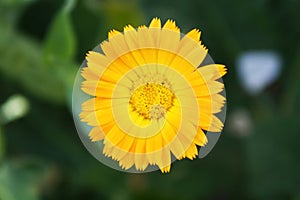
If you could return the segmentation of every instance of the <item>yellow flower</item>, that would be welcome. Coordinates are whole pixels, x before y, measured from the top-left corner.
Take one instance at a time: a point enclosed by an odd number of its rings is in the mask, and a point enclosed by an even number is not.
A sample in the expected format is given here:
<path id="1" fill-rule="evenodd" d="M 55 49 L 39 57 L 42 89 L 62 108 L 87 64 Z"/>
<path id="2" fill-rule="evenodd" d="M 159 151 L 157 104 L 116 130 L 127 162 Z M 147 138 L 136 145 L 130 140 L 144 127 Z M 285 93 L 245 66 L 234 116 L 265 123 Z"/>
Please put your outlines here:
<path id="1" fill-rule="evenodd" d="M 225 102 L 225 97 L 220 94 L 225 87 L 219 80 L 226 72 L 225 66 L 217 64 L 200 65 L 207 56 L 207 49 L 201 44 L 199 32 L 196 28 L 182 37 L 179 29 L 172 20 L 168 20 L 161 28 L 161 20 L 155 17 L 148 27 L 142 25 L 136 29 L 129 25 L 125 27 L 123 33 L 113 30 L 108 33 L 108 41 L 103 41 L 100 45 L 102 52 L 91 51 L 86 55 L 87 66 L 82 69 L 81 75 L 86 80 L 82 82 L 81 90 L 92 96 L 82 104 L 82 110 L 80 117 L 82 121 L 93 127 L 89 133 L 89 137 L 93 141 L 103 140 L 103 154 L 117 161 L 122 169 L 127 170 L 134 167 L 137 171 L 143 171 L 150 165 L 157 165 L 162 172 L 169 172 L 172 160 L 185 158 L 194 159 L 198 154 L 198 148 L 205 145 L 208 141 L 203 131 L 220 132 L 224 126 L 215 114 L 221 112 Z"/>

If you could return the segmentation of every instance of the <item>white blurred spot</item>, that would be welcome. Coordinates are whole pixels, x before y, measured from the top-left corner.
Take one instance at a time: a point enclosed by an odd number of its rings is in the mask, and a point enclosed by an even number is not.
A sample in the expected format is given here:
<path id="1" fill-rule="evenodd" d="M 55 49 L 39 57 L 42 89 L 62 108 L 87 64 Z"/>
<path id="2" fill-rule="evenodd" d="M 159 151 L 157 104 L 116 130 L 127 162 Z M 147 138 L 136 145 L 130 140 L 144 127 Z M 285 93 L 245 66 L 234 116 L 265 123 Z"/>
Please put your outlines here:
<path id="1" fill-rule="evenodd" d="M 12 96 L 0 107 L 0 112 L 1 122 L 3 123 L 7 123 L 15 120 L 24 116 L 28 113 L 29 109 L 29 103 L 27 99 L 24 96 L 17 94 Z"/>
<path id="2" fill-rule="evenodd" d="M 228 117 L 228 127 L 232 133 L 238 136 L 244 136 L 248 135 L 251 131 L 253 126 L 253 124 L 252 120 L 248 111 L 244 109 L 240 109 L 233 111 Z"/>
<path id="3" fill-rule="evenodd" d="M 280 74 L 282 61 L 279 55 L 273 52 L 269 51 L 251 51 L 253 52 L 248 52 L 241 54 L 237 60 L 237 73 L 242 85 L 247 92 L 253 95 L 260 93 L 262 90 L 276 80 Z"/>

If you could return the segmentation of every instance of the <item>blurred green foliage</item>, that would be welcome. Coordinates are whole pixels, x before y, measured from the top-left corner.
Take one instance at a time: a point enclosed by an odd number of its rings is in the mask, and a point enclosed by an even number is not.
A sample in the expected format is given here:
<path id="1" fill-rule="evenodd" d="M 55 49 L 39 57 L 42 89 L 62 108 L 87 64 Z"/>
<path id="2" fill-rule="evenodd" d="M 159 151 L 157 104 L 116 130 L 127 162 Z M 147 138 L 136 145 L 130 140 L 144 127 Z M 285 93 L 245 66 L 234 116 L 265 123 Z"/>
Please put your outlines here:
<path id="1" fill-rule="evenodd" d="M 201 1 L 193 0 L 178 1 L 170 0 L 84 0 L 65 0 L 0 0 L 0 106 L 11 96 L 17 93 L 22 94 L 30 101 L 31 109 L 28 115 L 7 124 L 0 123 L 0 200 L 67 199 L 293 199 L 300 199 L 300 173 L 300 161 L 298 144 L 300 127 L 298 114 L 300 106 L 300 34 L 299 15 L 300 2 L 296 0 L 258 0 L 248 1 L 226 0 Z M 225 124 L 224 133 L 214 150 L 205 159 L 194 161 L 186 160 L 174 163 L 170 174 L 155 172 L 147 174 L 127 174 L 113 170 L 101 164 L 88 153 L 77 135 L 72 119 L 70 107 L 73 81 L 86 52 L 107 38 L 107 32 L 113 28 L 120 30 L 129 23 L 135 26 L 149 23 L 150 19 L 157 16 L 164 21 L 169 18 L 175 19 L 184 33 L 197 26 L 202 32 L 202 40 L 217 63 L 226 63 L 229 72 L 224 79 L 228 101 L 228 115 L 241 108 L 247 110 L 252 122 L 252 129 L 245 135 L 236 134 L 230 128 L 230 119 Z M 249 96 L 240 86 L 236 77 L 235 62 L 240 53 L 252 49 L 268 49 L 278 52 L 283 58 L 283 68 L 280 78 L 259 95 Z"/>

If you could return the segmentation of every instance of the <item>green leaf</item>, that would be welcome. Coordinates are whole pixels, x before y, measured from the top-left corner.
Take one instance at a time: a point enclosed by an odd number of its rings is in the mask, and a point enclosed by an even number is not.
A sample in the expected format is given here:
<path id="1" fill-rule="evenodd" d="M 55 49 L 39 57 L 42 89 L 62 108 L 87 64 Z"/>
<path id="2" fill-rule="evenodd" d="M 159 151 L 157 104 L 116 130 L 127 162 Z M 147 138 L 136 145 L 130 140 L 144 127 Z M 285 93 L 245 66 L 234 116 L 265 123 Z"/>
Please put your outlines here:
<path id="1" fill-rule="evenodd" d="M 0 127 L 0 164 L 4 156 L 5 150 L 5 144 L 3 132 L 1 126 Z"/>
<path id="2" fill-rule="evenodd" d="M 52 103 L 63 103 L 66 99 L 66 90 L 70 91 L 71 80 L 76 76 L 73 68 L 74 64 L 72 59 L 75 49 L 75 38 L 71 26 L 69 14 L 74 4 L 75 0 L 69 0 L 55 18 L 52 24 L 52 29 L 49 34 L 46 41 L 45 47 L 43 47 L 36 41 L 20 34 L 8 24 L 3 22 L 0 13 L 0 30 L 4 31 L 0 36 L 0 72 L 2 77 L 6 77 L 11 81 L 15 82 L 35 96 Z M 45 57 L 48 57 L 48 63 Z"/>
<path id="3" fill-rule="evenodd" d="M 36 161 L 30 160 L 14 161 L 8 162 L 0 166 L 0 199 L 7 200 L 20 200 L 18 199 L 27 200 L 39 200 L 39 186 L 43 177 L 46 168 Z"/>
<path id="4" fill-rule="evenodd" d="M 52 22 L 49 29 L 44 46 L 44 56 L 46 63 L 52 65 L 58 61 L 68 61 L 72 60 L 74 56 L 76 43 L 75 36 L 72 25 L 71 21 L 70 12 L 72 9 L 74 1 L 66 1 L 65 5 L 55 17 Z"/>
<path id="5" fill-rule="evenodd" d="M 64 87 L 62 81 L 58 77 L 55 70 L 48 68 L 42 60 L 41 49 L 40 45 L 34 41 L 27 38 L 16 33 L 12 31 L 9 35 L 0 35 L 0 41 L 3 41 L 0 47 L 0 57 L 1 61 L 0 66 L 0 70 L 1 76 L 6 77 L 11 81 L 15 81 L 22 87 L 31 93 L 40 98 L 47 100 L 48 102 L 52 102 L 59 103 L 64 102 L 65 98 L 65 94 Z M 0 30 L 5 27 L 0 25 Z M 58 65 L 55 67 L 61 67 L 64 65 Z"/>

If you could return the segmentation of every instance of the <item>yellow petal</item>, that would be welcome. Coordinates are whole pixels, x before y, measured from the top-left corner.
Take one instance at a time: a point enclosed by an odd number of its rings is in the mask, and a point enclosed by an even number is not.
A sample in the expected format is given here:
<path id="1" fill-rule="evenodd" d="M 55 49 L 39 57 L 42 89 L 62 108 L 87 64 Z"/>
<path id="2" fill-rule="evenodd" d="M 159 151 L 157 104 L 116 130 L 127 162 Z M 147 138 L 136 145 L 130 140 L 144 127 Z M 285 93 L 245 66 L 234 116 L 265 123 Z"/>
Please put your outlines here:
<path id="1" fill-rule="evenodd" d="M 198 153 L 198 150 L 195 144 L 191 144 L 189 148 L 187 149 L 185 153 L 185 157 L 186 157 L 192 160 L 197 157 Z"/>
<path id="2" fill-rule="evenodd" d="M 149 32 L 147 28 L 143 27 L 140 27 L 137 35 L 137 39 L 135 39 L 135 47 L 133 48 L 127 43 L 128 39 L 128 36 L 126 42 L 126 36 L 130 35 L 130 31 L 131 32 L 136 33 L 136 31 L 131 29 L 128 31 L 129 33 L 125 33 L 125 35 L 121 34 L 118 34 L 114 36 L 110 39 L 110 44 L 111 42 L 115 53 L 119 55 L 117 61 L 114 61 L 114 65 L 116 69 L 120 69 L 125 68 L 131 69 L 137 65 L 140 64 L 140 59 L 136 60 L 136 59 L 132 53 L 130 53 L 130 51 L 134 51 L 138 49 L 148 48 L 153 47 L 153 42 L 151 42 L 151 38 L 149 38 Z M 124 74 L 124 71 L 119 71 L 123 74 Z"/>
<path id="3" fill-rule="evenodd" d="M 125 27 L 124 30 L 124 37 L 127 45 L 131 51 L 133 51 L 139 48 L 138 41 L 137 32 L 133 27 L 129 25 L 130 26 Z"/>
<path id="4" fill-rule="evenodd" d="M 136 145 L 134 161 L 135 159 L 135 165 L 137 170 L 141 170 L 143 171 L 148 165 L 148 163 L 147 158 L 145 153 L 146 151 L 146 140 L 144 139 L 138 139 Z"/>
<path id="5" fill-rule="evenodd" d="M 186 38 L 187 37 L 193 40 L 197 43 L 201 42 L 200 41 L 200 37 L 201 33 L 198 29 L 194 29 L 192 30 L 186 34 Z"/>
<path id="6" fill-rule="evenodd" d="M 95 95 L 98 97 L 103 98 L 107 98 L 111 99 L 112 98 L 112 94 L 116 86 L 116 84 L 104 81 L 100 81 L 97 83 L 97 87 Z M 121 98 L 130 97 L 130 90 L 127 88 L 121 85 L 118 86 L 123 88 L 122 92 L 119 92 L 117 98 Z"/>
<path id="7" fill-rule="evenodd" d="M 100 75 L 101 74 L 92 69 L 88 67 L 84 67 L 81 72 L 81 75 L 87 80 L 93 80 L 97 81 L 99 79 Z"/>
<path id="8" fill-rule="evenodd" d="M 128 152 L 121 149 L 117 146 L 114 146 L 112 149 L 111 153 L 110 151 L 112 159 L 119 161 L 120 160 L 123 158 L 124 158 L 124 157 Z"/>
<path id="9" fill-rule="evenodd" d="M 154 17 L 156 18 L 153 18 L 149 26 L 149 28 L 161 28 L 161 21 L 158 17 Z"/>
<path id="10" fill-rule="evenodd" d="M 179 44 L 179 47 L 177 51 L 178 55 L 188 60 L 194 67 L 198 67 L 202 62 L 206 56 L 207 54 L 207 50 L 204 46 L 200 45 L 200 34 L 202 34 L 198 31 L 200 30 L 194 29 L 193 30 L 186 34 L 181 40 Z"/>
<path id="11" fill-rule="evenodd" d="M 202 98 L 200 97 L 204 97 L 214 95 L 220 93 L 224 88 L 224 84 L 217 81 L 212 81 L 208 82 L 206 83 L 208 84 L 196 85 L 192 87 L 198 92 L 196 92 L 196 96 Z"/>
<path id="12" fill-rule="evenodd" d="M 203 112 L 201 113 L 200 114 L 200 127 L 205 130 L 213 132 L 219 132 L 221 131 L 223 127 L 223 123 L 214 115 L 208 114 Z"/>
<path id="13" fill-rule="evenodd" d="M 129 49 L 125 41 L 124 35 L 121 33 L 117 31 L 113 30 L 114 31 L 109 32 L 109 43 L 111 43 L 111 46 L 115 54 L 119 55 L 117 56 L 119 57 L 124 54 L 128 52 L 129 50 Z"/>
<path id="14" fill-rule="evenodd" d="M 203 145 L 207 144 L 208 141 L 206 136 L 203 131 L 199 126 L 197 132 L 197 133 L 193 141 L 193 143 L 194 143 L 199 146 L 205 146 Z"/>
<path id="15" fill-rule="evenodd" d="M 160 39 L 161 27 L 161 22 L 159 18 L 154 18 L 151 22 L 150 24 L 149 31 L 153 39 L 154 44 L 156 48 L 159 48 Z"/>
<path id="16" fill-rule="evenodd" d="M 146 151 L 149 152 L 153 152 L 161 150 L 161 149 L 163 146 L 163 142 L 161 134 L 156 134 L 156 135 L 152 137 L 147 139 L 146 146 Z"/>
<path id="17" fill-rule="evenodd" d="M 138 154 L 142 154 L 146 153 L 146 139 L 140 139 L 136 138 L 137 142 L 135 147 L 135 151 L 134 152 Z"/>
<path id="18" fill-rule="evenodd" d="M 226 65 L 216 64 L 217 68 L 219 72 L 219 76 L 222 77 L 227 73 L 227 70 L 225 66 Z"/>
<path id="19" fill-rule="evenodd" d="M 179 55 L 173 55 L 172 62 L 169 64 L 170 68 L 175 69 L 180 75 L 185 77 L 187 81 L 188 80 L 189 80 L 188 78 L 192 73 L 195 69 L 195 67 L 188 60 L 184 58 Z M 164 64 L 163 62 L 162 64 Z"/>
<path id="20" fill-rule="evenodd" d="M 176 25 L 174 20 L 169 20 L 171 19 L 167 20 L 168 21 L 164 24 L 163 29 L 168 29 L 172 30 L 176 32 L 180 32 L 180 30 Z"/>
<path id="21" fill-rule="evenodd" d="M 199 45 L 197 47 L 192 49 L 188 54 L 183 57 L 187 60 L 196 68 L 202 63 L 207 54 L 207 48 L 206 50 L 203 46 Z"/>
<path id="22" fill-rule="evenodd" d="M 138 170 L 143 171 L 148 167 L 149 163 L 147 159 L 147 155 L 145 154 L 139 154 L 135 155 L 135 161 L 138 160 L 138 162 L 135 162 L 136 168 Z M 138 158 L 139 157 L 141 158 Z"/>
<path id="23" fill-rule="evenodd" d="M 106 133 L 106 140 L 108 140 L 111 144 L 115 146 L 119 144 L 121 140 L 125 137 L 125 134 L 121 131 L 120 130 L 117 126 L 114 126 L 110 131 Z"/>
<path id="24" fill-rule="evenodd" d="M 166 173 L 170 171 L 171 162 L 171 158 L 170 151 L 168 148 L 163 148 L 162 151 L 162 156 L 158 163 L 157 163 L 160 169 L 163 173 Z"/>
<path id="25" fill-rule="evenodd" d="M 191 145 L 197 133 L 197 128 L 192 123 L 183 121 L 181 125 L 182 128 L 178 134 L 178 138 L 181 142 L 182 143 L 185 150 Z"/>
<path id="26" fill-rule="evenodd" d="M 173 141 L 171 143 L 170 149 L 173 155 L 178 159 L 183 155 L 185 151 L 185 147 L 184 146 L 178 137 L 175 137 Z"/>
<path id="27" fill-rule="evenodd" d="M 149 163 L 153 164 L 157 163 L 158 162 L 156 161 L 161 159 L 161 150 L 163 146 L 162 136 L 159 134 L 158 134 L 154 136 L 148 139 L 147 138 L 146 144 L 146 148 L 147 156 Z"/>
<path id="28" fill-rule="evenodd" d="M 205 97 L 197 98 L 199 109 L 201 112 L 209 114 L 218 113 L 219 113 L 224 106 L 225 104 L 226 98 L 219 94 L 215 94 L 210 96 Z"/>
<path id="29" fill-rule="evenodd" d="M 199 44 L 192 39 L 186 36 L 184 36 L 180 41 L 180 42 L 178 46 L 179 46 L 177 50 L 177 54 L 181 57 L 183 58 L 189 54 L 194 48 L 198 48 Z"/>
<path id="30" fill-rule="evenodd" d="M 96 94 L 96 90 L 98 82 L 99 81 L 92 81 L 88 80 L 90 81 L 83 81 L 82 84 L 81 89 L 86 93 L 90 95 L 95 96 Z"/>
<path id="31" fill-rule="evenodd" d="M 100 45 L 101 48 L 106 57 L 108 58 L 110 62 L 114 61 L 119 55 L 114 51 L 114 47 L 113 46 L 110 42 L 106 41 L 103 41 Z"/>
<path id="32" fill-rule="evenodd" d="M 88 62 L 88 63 L 92 63 L 100 65 L 99 66 L 100 69 L 100 67 L 105 68 L 109 65 L 110 61 L 107 57 L 100 53 L 93 51 L 89 51 L 86 57 L 86 58 Z"/>
<path id="33" fill-rule="evenodd" d="M 174 53 L 177 51 L 180 39 L 180 31 L 176 26 L 174 21 L 168 20 L 165 24 L 161 31 L 160 36 L 160 41 L 159 48 L 163 51 L 159 51 L 158 54 L 158 62 L 161 63 L 160 60 L 166 60 L 162 63 L 164 63 L 167 65 L 169 65 L 172 61 L 172 59 L 176 56 L 173 54 L 166 54 L 164 51 L 166 51 Z"/>
<path id="34" fill-rule="evenodd" d="M 175 53 L 178 47 L 178 46 L 180 39 L 180 31 L 178 27 L 176 26 L 175 22 L 171 20 L 167 20 L 162 29 L 160 39 L 160 47 L 161 49 L 169 51 Z"/>
<path id="35" fill-rule="evenodd" d="M 105 139 L 104 138 L 103 145 L 104 143 L 103 154 L 107 157 L 112 157 L 111 154 L 112 156 L 113 147 L 114 146 L 110 144 L 109 141 L 108 141 Z"/>
<path id="36" fill-rule="evenodd" d="M 120 142 L 118 145 L 119 148 L 127 152 L 129 152 L 130 149 L 133 149 L 131 148 L 134 142 L 135 138 L 128 135 L 126 135 Z"/>
<path id="37" fill-rule="evenodd" d="M 112 109 L 109 107 L 110 108 L 105 108 L 95 111 L 98 123 L 101 125 L 107 124 L 108 123 L 112 121 L 114 121 L 114 117 L 112 113 Z"/>
<path id="38" fill-rule="evenodd" d="M 130 153 L 126 154 L 119 162 L 119 164 L 121 167 L 122 168 L 126 170 L 130 168 L 134 165 L 134 154 Z"/>
<path id="39" fill-rule="evenodd" d="M 226 69 L 224 65 L 216 64 L 209 64 L 211 65 L 206 65 L 198 68 L 198 70 L 202 76 L 205 80 L 216 80 L 220 78 L 224 75 L 226 74 Z"/>
<path id="40" fill-rule="evenodd" d="M 156 51 L 150 50 L 152 51 L 148 51 L 148 49 L 152 49 L 155 48 L 155 43 L 153 39 L 149 29 L 144 26 L 138 28 L 138 41 L 140 48 L 139 52 L 140 51 L 146 63 L 150 63 L 154 61 L 156 61 Z"/>
<path id="41" fill-rule="evenodd" d="M 82 104 L 82 110 L 85 111 L 93 111 L 101 109 L 106 109 L 111 107 L 111 100 L 109 99 L 96 98 L 92 98 L 86 101 Z"/>
<path id="42" fill-rule="evenodd" d="M 94 142 L 95 141 L 103 140 L 105 136 L 104 135 L 102 132 L 102 131 L 99 127 L 95 127 L 90 131 L 89 135 L 90 139 Z"/>
<path id="43" fill-rule="evenodd" d="M 90 113 L 94 112 L 92 111 L 82 111 L 79 115 L 82 122 L 87 122 L 86 118 L 89 114 L 90 116 Z"/>
<path id="44" fill-rule="evenodd" d="M 109 31 L 108 36 L 110 43 L 111 41 L 111 39 L 115 36 L 122 35 L 120 32 L 113 29 L 114 30 Z"/>
<path id="45" fill-rule="evenodd" d="M 165 125 L 162 130 L 160 134 L 162 134 L 164 144 L 167 145 L 171 145 L 171 144 L 174 140 L 177 134 L 177 131 L 179 130 L 174 130 L 172 126 L 167 122 L 166 121 Z"/>
<path id="46" fill-rule="evenodd" d="M 82 112 L 81 111 L 80 116 L 83 122 L 87 122 L 88 125 L 93 126 L 99 126 L 99 122 L 95 112 L 94 111 L 92 112 Z"/>
<path id="47" fill-rule="evenodd" d="M 109 132 L 115 125 L 115 122 L 114 121 L 110 121 L 110 122 L 103 124 L 102 123 L 100 128 L 102 129 L 103 134 L 105 134 Z"/>

